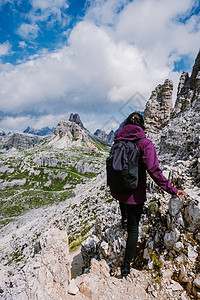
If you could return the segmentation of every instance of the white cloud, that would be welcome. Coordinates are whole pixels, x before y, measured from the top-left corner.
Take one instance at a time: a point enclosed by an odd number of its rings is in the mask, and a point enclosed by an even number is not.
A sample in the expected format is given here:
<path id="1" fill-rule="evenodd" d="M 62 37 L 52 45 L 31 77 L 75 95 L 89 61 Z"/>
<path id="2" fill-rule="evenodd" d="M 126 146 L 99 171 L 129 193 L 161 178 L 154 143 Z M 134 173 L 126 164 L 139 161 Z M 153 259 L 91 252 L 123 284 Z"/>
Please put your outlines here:
<path id="1" fill-rule="evenodd" d="M 8 132 L 19 131 L 23 131 L 30 120 L 30 117 L 5 117 L 0 123 L 0 128 Z"/>
<path id="2" fill-rule="evenodd" d="M 66 15 L 65 11 L 69 6 L 66 0 L 31 0 L 32 8 L 27 17 L 35 23 L 42 21 L 46 21 L 50 16 L 51 20 L 52 21 L 47 20 L 49 24 L 53 24 L 56 22 L 58 22 L 62 24 L 66 24 L 70 18 Z"/>
<path id="3" fill-rule="evenodd" d="M 13 117 L 9 116 L 0 121 L 0 128 L 8 132 L 19 131 L 23 131 L 29 126 L 36 129 L 40 129 L 46 127 L 51 127 L 49 128 L 55 127 L 60 120 L 67 119 L 69 118 L 69 114 L 65 115 L 65 114 L 54 115 L 51 114 L 39 117 L 34 117 L 30 115 L 25 116 Z"/>
<path id="4" fill-rule="evenodd" d="M 65 120 L 69 118 L 69 114 L 62 114 L 56 115 L 51 114 L 43 116 L 42 116 L 38 118 L 32 118 L 31 121 L 31 127 L 35 128 L 36 129 L 40 129 L 45 127 L 49 127 L 51 128 L 56 126 L 58 122 L 65 119 Z M 29 123 L 30 125 L 30 121 L 29 119 Z"/>
<path id="5" fill-rule="evenodd" d="M 108 0 L 110 1 L 101 0 L 91 1 L 93 0 L 89 1 L 88 2 L 89 7 L 86 14 L 85 19 L 93 22 L 97 25 L 110 25 L 115 25 L 118 19 L 118 13 L 123 7 L 125 5 L 130 1 L 128 0 Z"/>
<path id="6" fill-rule="evenodd" d="M 81 22 L 72 32 L 69 40 L 70 46 L 56 52 L 19 65 L 7 75 L 1 74 L 0 90 L 1 96 L 1 107 L 5 110 L 17 110 L 33 108 L 37 105 L 45 110 L 58 109 L 63 110 L 63 106 L 68 105 L 84 106 L 95 107 L 95 103 L 106 105 L 107 100 L 120 101 L 125 100 L 135 92 L 139 90 L 147 96 L 151 88 L 155 83 L 155 77 L 158 81 L 158 76 L 153 75 L 151 79 L 146 71 L 143 55 L 139 53 L 136 47 L 123 42 L 115 43 L 112 38 L 103 30 L 88 22 Z M 166 68 L 160 76 L 160 72 L 156 70 L 162 81 L 168 74 L 170 69 Z M 152 74 L 156 71 L 151 70 Z M 59 106 L 55 103 L 60 103 Z M 143 83 L 145 80 L 145 87 Z"/>
<path id="7" fill-rule="evenodd" d="M 69 6 L 66 1 L 67 0 L 31 0 L 30 3 L 32 6 L 31 10 L 26 14 L 24 15 L 29 21 L 28 23 L 24 23 L 20 25 L 16 32 L 22 37 L 25 39 L 33 39 L 37 38 L 40 28 L 40 22 L 42 22 L 47 26 L 53 27 L 55 23 L 60 23 L 61 26 L 68 24 L 70 20 L 70 16 L 66 15 L 66 10 Z"/>
<path id="8" fill-rule="evenodd" d="M 146 0 L 138 1 L 138 0 L 129 4 L 120 15 L 116 28 L 116 32 L 117 38 L 125 40 L 130 43 L 134 43 L 141 49 L 146 49 L 148 52 L 157 50 L 161 51 L 160 56 L 165 56 L 175 49 L 179 53 L 186 53 L 190 52 L 192 48 L 188 42 L 192 42 L 195 50 L 198 44 L 197 35 L 198 37 L 200 32 L 192 33 L 192 28 L 194 28 L 194 23 L 192 24 L 190 17 L 185 24 L 179 22 L 179 17 L 187 17 L 191 11 L 191 7 L 195 4 L 194 0 L 181 0 L 181 4 L 179 0 L 171 0 L 167 1 L 163 0 Z"/>
<path id="9" fill-rule="evenodd" d="M 52 115 L 71 111 L 95 116 L 113 114 L 117 104 L 129 99 L 134 93 L 138 92 L 148 99 L 153 89 L 167 78 L 173 79 L 175 88 L 180 74 L 173 71 L 173 62 L 183 55 L 189 55 L 194 60 L 198 50 L 200 37 L 199 26 L 199 16 L 193 16 L 183 23 L 179 22 L 179 17 L 187 16 L 195 1 L 189 0 L 168 0 L 136 0 L 126 5 L 124 9 L 117 13 L 115 12 L 128 1 L 109 1 L 99 1 L 89 9 L 84 21 L 78 23 L 72 30 L 68 39 L 69 45 L 53 53 L 47 53 L 39 54 L 27 62 L 16 66 L 11 70 L 4 71 L 0 75 L 0 95 L 1 109 L 8 112 L 18 112 L 35 110 L 41 112 L 45 111 Z M 35 9 L 39 8 L 43 11 L 47 5 L 52 10 L 55 4 L 64 5 L 64 1 L 35 1 L 31 2 Z M 37 34 L 39 28 L 24 27 L 24 35 L 28 36 L 30 32 Z M 89 125 L 93 121 L 85 118 Z M 105 24 L 113 23 L 111 27 Z"/>
<path id="10" fill-rule="evenodd" d="M 62 8 L 66 8 L 66 10 L 69 6 L 66 0 L 32 0 L 32 5 L 34 9 L 38 9 L 45 10 L 49 9 L 50 10 L 53 12 L 54 12 Z"/>
<path id="11" fill-rule="evenodd" d="M 18 27 L 17 32 L 22 38 L 27 39 L 33 39 L 37 38 L 39 30 L 39 28 L 37 24 L 30 24 L 24 23 L 22 24 L 21 24 L 19 28 Z"/>
<path id="12" fill-rule="evenodd" d="M 19 43 L 19 47 L 22 48 L 26 48 L 27 46 L 26 42 L 24 41 L 20 41 Z"/>
<path id="13" fill-rule="evenodd" d="M 8 41 L 2 44 L 0 44 L 0 56 L 8 55 L 10 53 L 11 47 L 11 45 Z"/>

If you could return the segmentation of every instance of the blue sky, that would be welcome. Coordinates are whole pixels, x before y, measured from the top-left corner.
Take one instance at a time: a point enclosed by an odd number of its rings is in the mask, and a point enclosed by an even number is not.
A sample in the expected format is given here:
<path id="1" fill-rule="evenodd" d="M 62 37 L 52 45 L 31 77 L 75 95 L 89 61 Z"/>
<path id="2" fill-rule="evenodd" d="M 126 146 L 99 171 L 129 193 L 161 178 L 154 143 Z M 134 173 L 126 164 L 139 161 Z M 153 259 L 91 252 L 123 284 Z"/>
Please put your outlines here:
<path id="1" fill-rule="evenodd" d="M 199 1 L 193 0 L 95 0 L 78 1 L 72 0 L 0 0 L 0 128 L 6 131 L 22 131 L 28 126 L 39 128 L 47 126 L 55 126 L 58 121 L 68 118 L 71 112 L 79 113 L 85 126 L 92 131 L 110 123 L 114 126 L 123 118 L 121 108 L 128 100 L 132 99 L 131 109 L 144 109 L 145 102 L 150 96 L 152 91 L 158 84 L 162 84 L 167 77 L 174 81 L 174 101 L 176 97 L 176 89 L 180 75 L 183 70 L 191 72 L 194 61 L 200 47 L 200 6 Z M 132 96 L 140 94 L 142 99 L 138 108 L 138 101 Z"/>

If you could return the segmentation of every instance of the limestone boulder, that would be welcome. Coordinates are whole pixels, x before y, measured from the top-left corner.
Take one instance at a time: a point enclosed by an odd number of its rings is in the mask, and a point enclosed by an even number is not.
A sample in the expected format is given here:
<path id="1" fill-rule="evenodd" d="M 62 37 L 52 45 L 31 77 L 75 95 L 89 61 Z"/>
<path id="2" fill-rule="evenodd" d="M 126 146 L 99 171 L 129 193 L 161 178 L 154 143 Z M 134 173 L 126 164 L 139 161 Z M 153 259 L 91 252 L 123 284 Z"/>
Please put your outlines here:
<path id="1" fill-rule="evenodd" d="M 149 100 L 147 101 L 146 105 L 144 118 L 146 130 L 147 132 L 147 137 L 151 139 L 155 142 L 158 142 L 160 137 L 161 130 L 167 125 L 171 117 L 172 111 L 172 100 L 173 84 L 171 80 L 167 79 L 164 83 L 163 85 L 158 85 L 152 93 Z"/>

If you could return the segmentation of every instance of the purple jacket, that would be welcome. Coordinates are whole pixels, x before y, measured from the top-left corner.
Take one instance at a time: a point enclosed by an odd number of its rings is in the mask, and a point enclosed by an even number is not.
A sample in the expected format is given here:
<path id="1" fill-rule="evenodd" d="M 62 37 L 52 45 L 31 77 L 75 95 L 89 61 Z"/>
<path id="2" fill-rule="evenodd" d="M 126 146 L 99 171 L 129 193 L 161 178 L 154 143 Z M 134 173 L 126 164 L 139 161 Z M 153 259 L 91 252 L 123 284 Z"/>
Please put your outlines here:
<path id="1" fill-rule="evenodd" d="M 163 189 L 167 192 L 172 195 L 176 195 L 178 190 L 170 184 L 170 182 L 166 179 L 162 173 L 161 169 L 160 169 L 155 147 L 151 140 L 147 139 L 145 133 L 141 127 L 134 125 L 126 125 L 120 129 L 114 139 L 114 141 L 121 140 L 128 140 L 132 141 L 143 138 L 143 139 L 137 143 L 139 155 L 139 172 L 138 176 L 139 178 L 138 187 L 132 192 L 127 192 L 127 193 L 115 191 L 112 187 L 110 188 L 112 196 L 116 199 L 127 204 L 137 204 L 142 203 L 146 201 L 146 169 L 149 174 L 156 183 Z"/>

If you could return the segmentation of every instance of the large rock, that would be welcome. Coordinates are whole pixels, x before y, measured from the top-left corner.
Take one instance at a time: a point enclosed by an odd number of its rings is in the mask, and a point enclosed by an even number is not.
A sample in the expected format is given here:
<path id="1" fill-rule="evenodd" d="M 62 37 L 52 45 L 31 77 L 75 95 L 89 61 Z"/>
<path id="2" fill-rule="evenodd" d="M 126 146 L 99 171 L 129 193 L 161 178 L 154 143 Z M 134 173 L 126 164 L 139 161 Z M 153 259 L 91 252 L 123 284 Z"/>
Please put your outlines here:
<path id="1" fill-rule="evenodd" d="M 147 130 L 147 137 L 154 140 L 156 142 L 160 141 L 159 140 L 161 130 L 167 125 L 171 117 L 172 109 L 172 99 L 173 85 L 172 81 L 167 79 L 164 83 L 163 85 L 158 85 L 152 93 L 150 98 L 147 102 L 146 105 L 144 118 L 146 130 Z"/>
<path id="2" fill-rule="evenodd" d="M 123 261 L 126 242 L 126 232 L 122 230 L 120 222 L 119 206 L 115 203 L 111 203 L 109 207 L 102 208 L 101 212 L 97 218 L 95 224 L 93 235 L 88 238 L 82 245 L 81 252 L 82 250 L 83 259 L 86 266 L 89 266 L 91 258 L 101 259 L 105 259 L 111 269 L 119 266 Z"/>
<path id="3" fill-rule="evenodd" d="M 192 191 L 187 190 L 190 195 L 189 195 L 187 203 L 185 210 L 185 214 L 184 215 L 185 219 L 189 226 L 189 229 L 192 231 L 199 230 L 200 228 L 200 202 L 199 189 L 194 190 Z"/>
<path id="4" fill-rule="evenodd" d="M 66 135 L 70 138 L 80 139 L 82 137 L 83 133 L 83 132 L 80 126 L 73 122 L 65 120 L 64 120 L 60 122 L 59 122 L 56 127 L 54 131 L 54 135 L 58 136 L 57 135 L 61 138 Z"/>
<path id="5" fill-rule="evenodd" d="M 167 232 L 165 233 L 164 240 L 165 245 L 167 249 L 172 249 L 175 243 L 179 240 L 180 236 L 180 233 L 178 229 L 177 231 L 176 227 L 173 231 Z"/>
<path id="6" fill-rule="evenodd" d="M 71 277 L 71 269 L 67 233 L 56 229 L 50 229 L 39 238 L 41 239 L 34 244 L 34 257 L 30 257 L 24 267 L 18 273 L 18 274 L 12 277 L 12 284 L 10 284 L 10 278 L 1 277 L 5 283 L 7 280 L 7 287 L 0 282 L 0 286 L 3 286 L 3 299 L 29 300 L 27 299 L 44 299 L 48 300 L 53 299 L 67 299 L 68 292 L 68 287 Z M 5 276 L 5 271 L 3 275 Z"/>
<path id="7" fill-rule="evenodd" d="M 76 113 L 75 114 L 71 113 L 69 119 L 69 121 L 76 123 L 78 125 L 83 129 L 85 129 L 85 128 L 81 120 L 79 115 Z"/>

